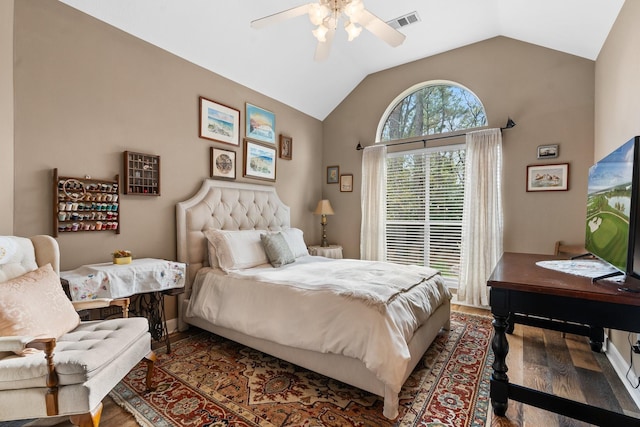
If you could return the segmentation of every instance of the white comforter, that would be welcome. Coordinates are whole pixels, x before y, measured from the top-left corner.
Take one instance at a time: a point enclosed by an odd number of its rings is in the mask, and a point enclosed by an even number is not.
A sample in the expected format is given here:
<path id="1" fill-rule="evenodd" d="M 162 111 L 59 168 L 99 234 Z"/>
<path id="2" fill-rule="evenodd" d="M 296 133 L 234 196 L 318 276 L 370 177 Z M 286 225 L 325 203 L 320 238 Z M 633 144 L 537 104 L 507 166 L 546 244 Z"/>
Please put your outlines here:
<path id="1" fill-rule="evenodd" d="M 393 411 L 397 411 L 397 401 L 410 357 L 407 343 L 416 331 L 442 303 L 448 303 L 451 296 L 440 275 L 431 268 L 400 266 L 388 263 L 348 260 L 337 260 L 312 256 L 298 257 L 295 263 L 275 269 L 268 265 L 227 273 L 217 269 L 205 268 L 200 270 L 194 284 L 186 316 L 203 318 L 217 325 L 284 345 L 320 352 L 339 354 L 359 359 L 385 384 L 385 416 L 394 418 Z M 354 279 L 368 279 L 361 293 Z M 391 275 L 395 278 L 395 286 L 382 286 Z M 338 280 L 332 279 L 334 270 L 338 275 Z M 336 286 L 341 283 L 347 287 Z"/>

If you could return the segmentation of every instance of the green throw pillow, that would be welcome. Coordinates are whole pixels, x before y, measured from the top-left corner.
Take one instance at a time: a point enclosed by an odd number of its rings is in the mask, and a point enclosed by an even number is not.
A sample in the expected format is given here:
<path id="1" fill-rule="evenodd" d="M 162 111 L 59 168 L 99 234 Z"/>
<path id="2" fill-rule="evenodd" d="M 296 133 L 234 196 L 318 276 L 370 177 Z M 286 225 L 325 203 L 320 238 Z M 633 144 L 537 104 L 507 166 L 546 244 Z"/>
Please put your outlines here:
<path id="1" fill-rule="evenodd" d="M 271 265 L 274 267 L 279 267 L 294 262 L 295 258 L 281 232 L 271 234 L 263 234 L 260 236 L 263 247 Z"/>

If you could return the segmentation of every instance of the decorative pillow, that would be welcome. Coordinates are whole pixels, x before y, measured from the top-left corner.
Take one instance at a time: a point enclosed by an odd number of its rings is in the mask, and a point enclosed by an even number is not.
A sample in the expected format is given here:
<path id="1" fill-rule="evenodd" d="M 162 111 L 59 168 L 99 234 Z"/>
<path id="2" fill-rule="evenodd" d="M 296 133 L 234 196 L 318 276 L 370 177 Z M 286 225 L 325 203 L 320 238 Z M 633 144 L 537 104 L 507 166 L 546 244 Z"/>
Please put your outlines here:
<path id="1" fill-rule="evenodd" d="M 219 265 L 215 246 L 214 245 L 208 238 L 207 241 L 207 247 L 209 266 L 213 268 L 219 268 Z M 206 231 L 205 234 L 206 236 Z"/>
<path id="2" fill-rule="evenodd" d="M 308 249 L 303 237 L 303 231 L 299 229 L 295 228 L 291 228 L 280 231 L 282 234 L 295 258 L 302 256 L 309 255 Z"/>
<path id="3" fill-rule="evenodd" d="M 272 266 L 277 268 L 278 267 L 295 262 L 295 258 L 286 241 L 282 233 L 278 232 L 279 233 L 263 234 L 260 237 L 266 254 Z"/>
<path id="4" fill-rule="evenodd" d="M 206 231 L 205 235 L 211 244 L 215 247 L 215 251 L 220 268 L 226 271 L 249 268 L 268 263 L 269 262 L 259 236 L 265 232 L 264 230 L 218 230 L 212 229 Z"/>
<path id="5" fill-rule="evenodd" d="M 35 250 L 32 242 L 29 238 L 13 236 L 0 236 L 0 282 L 15 278 L 38 268 L 35 257 Z"/>
<path id="6" fill-rule="evenodd" d="M 35 270 L 0 284 L 0 336 L 15 336 L 52 337 L 57 338 L 72 330 L 80 323 L 80 319 L 71 302 L 65 294 L 58 276 L 49 263 Z"/>

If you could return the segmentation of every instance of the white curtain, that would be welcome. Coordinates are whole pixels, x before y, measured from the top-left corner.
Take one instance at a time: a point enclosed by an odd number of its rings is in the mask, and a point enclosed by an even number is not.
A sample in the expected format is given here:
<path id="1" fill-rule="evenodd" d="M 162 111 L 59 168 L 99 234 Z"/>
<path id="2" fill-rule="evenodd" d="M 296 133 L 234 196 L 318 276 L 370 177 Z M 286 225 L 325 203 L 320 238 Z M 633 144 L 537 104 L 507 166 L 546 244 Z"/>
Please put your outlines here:
<path id="1" fill-rule="evenodd" d="M 487 281 L 503 253 L 503 214 L 501 194 L 502 154 L 502 136 L 500 128 L 469 132 L 466 137 L 466 156 L 465 189 L 463 215 L 460 284 L 458 290 L 458 301 L 475 306 L 489 306 Z"/>
<path id="2" fill-rule="evenodd" d="M 386 182 L 387 178 L 386 161 L 387 147 L 383 145 L 365 147 L 363 152 L 362 165 L 361 210 L 362 214 L 361 223 L 360 253 L 363 260 L 381 261 L 386 259 Z"/>

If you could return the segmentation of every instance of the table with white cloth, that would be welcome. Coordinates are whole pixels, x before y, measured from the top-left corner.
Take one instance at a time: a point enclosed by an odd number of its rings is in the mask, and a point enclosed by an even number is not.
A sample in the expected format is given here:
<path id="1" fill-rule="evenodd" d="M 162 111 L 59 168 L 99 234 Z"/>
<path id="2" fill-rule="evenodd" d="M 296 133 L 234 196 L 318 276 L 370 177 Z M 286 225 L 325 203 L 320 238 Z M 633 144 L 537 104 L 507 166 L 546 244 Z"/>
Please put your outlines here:
<path id="1" fill-rule="evenodd" d="M 309 255 L 320 256 L 336 259 L 343 259 L 343 247 L 340 245 L 331 245 L 324 247 L 320 245 L 312 245 L 308 247 Z"/>
<path id="2" fill-rule="evenodd" d="M 186 264 L 167 260 L 151 258 L 133 259 L 130 264 L 99 263 L 81 266 L 74 270 L 62 271 L 60 277 L 68 282 L 70 295 L 73 301 L 83 301 L 100 298 L 120 298 L 137 296 L 132 306 L 133 314 L 149 318 L 151 336 L 158 341 L 164 338 L 167 346 L 167 352 L 170 352 L 164 305 L 164 296 L 180 294 L 184 290 L 186 271 Z"/>

